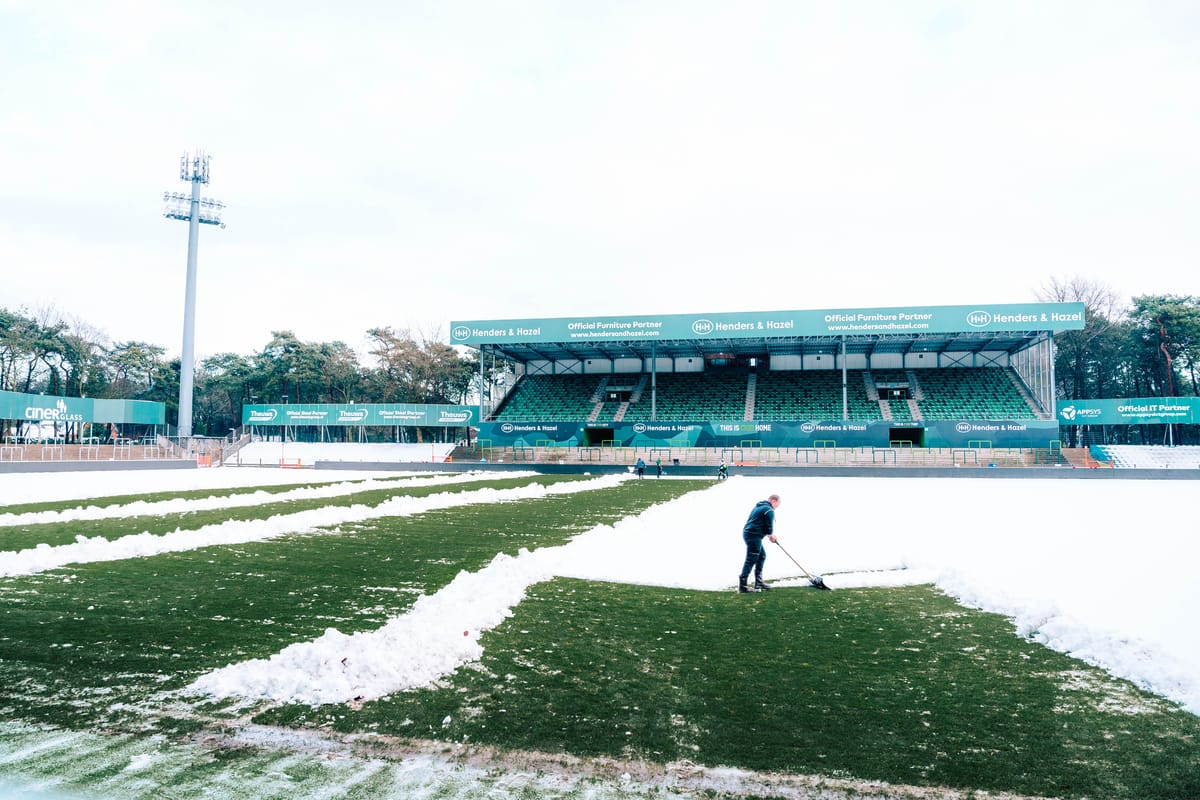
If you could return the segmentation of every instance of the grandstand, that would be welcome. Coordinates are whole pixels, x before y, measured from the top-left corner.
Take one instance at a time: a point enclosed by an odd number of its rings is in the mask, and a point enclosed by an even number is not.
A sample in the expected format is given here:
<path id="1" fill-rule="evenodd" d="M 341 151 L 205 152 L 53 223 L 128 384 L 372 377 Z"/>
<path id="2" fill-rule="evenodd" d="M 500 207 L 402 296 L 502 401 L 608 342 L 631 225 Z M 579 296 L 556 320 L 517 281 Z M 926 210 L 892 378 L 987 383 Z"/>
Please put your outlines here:
<path id="1" fill-rule="evenodd" d="M 557 421 L 619 422 L 624 421 L 673 421 L 706 419 L 759 421 L 818 420 L 841 419 L 843 412 L 842 373 L 830 371 L 758 371 L 728 367 L 717 372 L 658 375 L 653 412 L 645 374 L 614 383 L 606 376 L 548 375 L 520 376 L 487 420 L 495 422 Z M 1038 407 L 1013 371 L 1004 367 L 925 369 L 920 376 L 915 370 L 848 370 L 846 400 L 850 420 L 879 421 L 1050 419 L 1050 413 Z M 887 393 L 879 392 L 879 384 L 887 385 Z"/>
<path id="2" fill-rule="evenodd" d="M 595 406 L 599 401 L 598 394 L 601 390 L 603 379 L 599 376 L 565 375 L 531 375 L 524 380 L 522 390 L 509 395 L 506 401 L 511 419 L 585 419 L 594 416 Z"/>
<path id="3" fill-rule="evenodd" d="M 494 388 L 480 400 L 480 445 L 509 447 L 756 448 L 895 448 L 1056 449 L 1059 443 L 1053 388 L 1053 330 L 1083 327 L 1081 303 L 1015 306 L 894 308 L 730 314 L 453 322 L 451 342 L 479 348 L 481 365 L 491 362 L 493 378 L 480 383 Z"/>
<path id="4" fill-rule="evenodd" d="M 1200 469 L 1200 446 L 1178 446 L 1172 447 L 1133 445 L 1094 445 L 1090 447 L 1090 455 L 1094 462 L 1088 466 L 1102 466 L 1121 469 Z"/>

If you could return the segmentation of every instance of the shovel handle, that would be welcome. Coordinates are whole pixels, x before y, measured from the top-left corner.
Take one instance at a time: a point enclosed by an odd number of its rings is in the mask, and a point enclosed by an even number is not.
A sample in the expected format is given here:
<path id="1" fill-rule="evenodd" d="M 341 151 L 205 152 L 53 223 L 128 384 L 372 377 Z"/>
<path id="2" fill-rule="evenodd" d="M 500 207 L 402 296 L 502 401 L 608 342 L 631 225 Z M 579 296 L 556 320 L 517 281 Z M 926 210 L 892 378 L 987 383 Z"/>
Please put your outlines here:
<path id="1" fill-rule="evenodd" d="M 803 566 L 798 563 L 778 541 L 774 541 L 784 553 L 801 571 L 811 582 L 813 577 Z"/>

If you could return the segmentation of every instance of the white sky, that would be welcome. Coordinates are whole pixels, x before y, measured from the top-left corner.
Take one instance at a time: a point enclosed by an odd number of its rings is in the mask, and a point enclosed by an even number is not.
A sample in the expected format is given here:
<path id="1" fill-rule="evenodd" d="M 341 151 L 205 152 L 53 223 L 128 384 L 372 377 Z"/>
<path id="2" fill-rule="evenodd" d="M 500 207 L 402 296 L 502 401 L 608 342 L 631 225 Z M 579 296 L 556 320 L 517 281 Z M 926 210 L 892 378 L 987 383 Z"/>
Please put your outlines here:
<path id="1" fill-rule="evenodd" d="M 274 330 L 291 330 L 304 341 L 342 341 L 363 352 L 367 328 L 389 326 L 445 337 L 450 320 L 1030 301 L 1050 277 L 1085 276 L 1127 297 L 1152 293 L 1199 294 L 1200 118 L 1200 6 L 1191 2 L 825 2 L 391 3 L 87 2 L 0 0 L 0 307 L 35 311 L 50 306 L 121 341 L 148 341 L 178 356 L 182 335 L 187 224 L 162 218 L 162 193 L 189 190 L 178 178 L 179 155 L 199 147 L 214 155 L 207 195 L 225 201 L 227 230 L 201 229 L 196 356 L 262 350 Z"/>
<path id="2" fill-rule="evenodd" d="M 377 630 L 349 636 L 333 629 L 315 641 L 290 646 L 267 661 L 246 661 L 208 674 L 196 686 L 219 695 L 268 697 L 314 703 L 376 697 L 427 683 L 481 656 L 479 633 L 502 623 L 532 583 L 559 576 L 732 592 L 745 553 L 739 531 L 751 506 L 772 492 L 783 495 L 775 529 L 788 553 L 834 588 L 932 582 L 967 605 L 1005 614 L 1014 620 L 1014 634 L 1029 635 L 1200 712 L 1200 632 L 1193 619 L 1200 597 L 1194 571 L 1200 552 L 1191 508 L 1179 498 L 1191 489 L 1188 481 L 845 478 L 752 478 L 736 476 L 706 491 L 653 507 L 637 517 L 593 529 L 565 545 L 498 559 L 483 570 L 461 574 L 439 592 L 419 598 L 411 610 Z M 486 487 L 461 494 L 389 501 L 379 508 L 336 507 L 211 526 L 183 535 L 136 534 L 109 542 L 98 539 L 0 554 L 0 574 L 23 574 L 73 563 L 134 557 L 215 544 L 254 541 L 325 526 L 462 504 L 535 497 L 546 491 L 536 487 L 497 491 Z M 129 492 L 130 474 L 89 472 L 12 474 L 0 481 L 0 504 Z M 361 478 L 371 473 L 226 468 L 136 474 L 143 491 Z M 767 579 L 783 583 L 808 584 L 781 549 L 768 545 Z M 220 506 L 215 498 L 171 502 L 157 511 L 138 503 L 123 508 L 127 516 Z M 570 493 L 613 484 L 620 475 L 554 486 L 548 491 Z M 328 496 L 362 489 L 345 483 L 341 489 L 296 489 L 294 496 Z M 62 512 L 63 519 L 111 516 L 120 509 Z M 4 515 L 3 525 L 48 521 L 41 515 L 23 520 Z M 461 478 L 419 476 L 407 480 L 459 482 Z M 878 512 L 861 513 L 864 496 Z"/>

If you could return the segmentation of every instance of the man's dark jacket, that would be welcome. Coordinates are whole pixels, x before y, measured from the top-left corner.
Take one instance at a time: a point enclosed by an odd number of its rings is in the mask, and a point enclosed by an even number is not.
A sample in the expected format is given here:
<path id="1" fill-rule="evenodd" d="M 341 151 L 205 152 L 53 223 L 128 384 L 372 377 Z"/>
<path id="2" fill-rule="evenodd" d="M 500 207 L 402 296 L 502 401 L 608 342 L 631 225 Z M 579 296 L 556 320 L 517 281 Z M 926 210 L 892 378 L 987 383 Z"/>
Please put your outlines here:
<path id="1" fill-rule="evenodd" d="M 743 536 L 748 539 L 761 539 L 773 534 L 774 510 L 769 501 L 763 500 L 757 503 L 752 510 L 743 530 Z"/>

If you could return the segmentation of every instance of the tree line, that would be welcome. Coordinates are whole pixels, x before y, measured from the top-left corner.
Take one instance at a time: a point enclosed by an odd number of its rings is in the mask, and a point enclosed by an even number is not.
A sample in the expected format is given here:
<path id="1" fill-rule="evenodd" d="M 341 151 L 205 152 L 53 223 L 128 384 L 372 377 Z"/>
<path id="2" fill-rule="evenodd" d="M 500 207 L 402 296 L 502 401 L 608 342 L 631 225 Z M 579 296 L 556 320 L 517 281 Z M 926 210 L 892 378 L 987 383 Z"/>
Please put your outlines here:
<path id="1" fill-rule="evenodd" d="M 194 381 L 193 428 L 196 435 L 222 436 L 241 424 L 241 405 L 259 403 L 370 403 L 467 404 L 476 400 L 480 365 L 478 351 L 462 353 L 434 336 L 414 335 L 411 331 L 384 327 L 368 329 L 368 362 L 343 342 L 303 342 L 290 331 L 277 331 L 260 351 L 249 354 L 223 353 L 199 360 Z M 1200 396 L 1200 298 L 1182 295 L 1144 295 L 1124 304 L 1112 289 L 1078 277 L 1052 280 L 1035 294 L 1043 302 L 1082 302 L 1086 310 L 1085 328 L 1054 334 L 1056 394 L 1059 399 Z M 38 311 L 0 309 L 0 390 L 61 396 L 158 401 L 166 404 L 169 425 L 177 421 L 180 358 L 166 358 L 164 347 L 141 341 L 113 342 L 83 321 L 68 318 L 51 308 Z M 1113 431 L 1114 441 L 1153 441 L 1155 430 Z M 1176 441 L 1197 438 L 1196 430 L 1185 430 Z"/>
<path id="2" fill-rule="evenodd" d="M 1056 398 L 1063 400 L 1081 400 L 1119 398 L 1200 396 L 1200 297 L 1185 295 L 1142 295 L 1125 304 L 1112 290 L 1100 284 L 1078 277 L 1067 280 L 1054 279 L 1038 293 L 1038 299 L 1045 302 L 1081 302 L 1085 307 L 1085 328 L 1061 332 L 1054 335 Z M 1109 443 L 1163 444 L 1166 426 L 1113 426 L 1106 432 Z M 1200 442 L 1200 425 L 1174 426 L 1170 440 L 1177 444 Z M 1080 431 L 1067 427 L 1063 434 L 1075 439 Z"/>
<path id="3" fill-rule="evenodd" d="M 276 331 L 262 349 L 251 354 L 221 353 L 197 362 L 193 398 L 193 433 L 198 436 L 223 436 L 241 425 L 243 404 L 314 403 L 380 403 L 465 404 L 477 390 L 480 360 L 475 350 L 464 354 L 436 339 L 389 327 L 368 329 L 368 363 L 344 342 L 303 342 L 291 331 Z M 165 404 L 168 425 L 177 424 L 181 358 L 168 358 L 163 347 L 141 341 L 114 342 L 79 320 L 69 319 L 51 308 L 35 313 L 0 309 L 0 390 L 61 396 L 157 401 Z M 341 428 L 334 435 L 348 435 Z"/>

